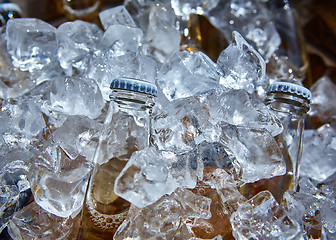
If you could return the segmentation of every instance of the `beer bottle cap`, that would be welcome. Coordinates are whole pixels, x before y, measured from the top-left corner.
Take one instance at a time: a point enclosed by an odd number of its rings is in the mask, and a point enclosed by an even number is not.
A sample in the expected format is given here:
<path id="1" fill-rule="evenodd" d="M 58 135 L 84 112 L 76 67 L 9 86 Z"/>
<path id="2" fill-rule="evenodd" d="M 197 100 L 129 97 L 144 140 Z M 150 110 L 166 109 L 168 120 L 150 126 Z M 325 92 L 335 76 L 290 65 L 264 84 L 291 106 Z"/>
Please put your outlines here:
<path id="1" fill-rule="evenodd" d="M 286 93 L 296 95 L 303 98 L 309 100 L 307 101 L 311 101 L 312 97 L 310 90 L 300 85 L 292 83 L 286 82 L 274 82 L 269 86 L 267 90 L 267 94 L 272 93 Z"/>
<path id="2" fill-rule="evenodd" d="M 157 86 L 156 88 L 155 84 L 151 83 L 141 80 L 129 78 L 117 78 L 113 80 L 110 86 L 111 89 L 121 89 L 126 90 L 143 93 L 151 95 L 156 97 L 157 95 Z"/>

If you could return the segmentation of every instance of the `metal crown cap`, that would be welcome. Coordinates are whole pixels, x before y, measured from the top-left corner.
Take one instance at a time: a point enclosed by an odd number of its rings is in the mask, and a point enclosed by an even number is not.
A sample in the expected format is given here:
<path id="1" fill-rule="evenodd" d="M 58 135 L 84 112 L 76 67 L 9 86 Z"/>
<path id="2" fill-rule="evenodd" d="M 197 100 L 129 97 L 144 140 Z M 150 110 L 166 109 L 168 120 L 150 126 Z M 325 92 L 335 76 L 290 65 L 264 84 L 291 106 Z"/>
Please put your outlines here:
<path id="1" fill-rule="evenodd" d="M 157 88 L 154 84 L 141 80 L 129 78 L 117 78 L 113 80 L 110 86 L 111 89 L 121 89 L 126 90 L 143 93 L 151 95 L 155 97 L 157 96 Z"/>
<path id="2" fill-rule="evenodd" d="M 13 3 L 1 3 L 0 1 L 0 12 L 7 12 L 14 11 L 20 14 L 21 15 L 22 13 L 20 8 L 17 4 Z"/>
<path id="3" fill-rule="evenodd" d="M 310 101 L 311 101 L 312 97 L 310 90 L 300 85 L 292 83 L 286 82 L 274 82 L 269 86 L 267 90 L 267 94 L 272 93 L 277 93 L 275 92 L 283 93 L 287 93 L 294 94 L 298 96 L 302 97 Z"/>

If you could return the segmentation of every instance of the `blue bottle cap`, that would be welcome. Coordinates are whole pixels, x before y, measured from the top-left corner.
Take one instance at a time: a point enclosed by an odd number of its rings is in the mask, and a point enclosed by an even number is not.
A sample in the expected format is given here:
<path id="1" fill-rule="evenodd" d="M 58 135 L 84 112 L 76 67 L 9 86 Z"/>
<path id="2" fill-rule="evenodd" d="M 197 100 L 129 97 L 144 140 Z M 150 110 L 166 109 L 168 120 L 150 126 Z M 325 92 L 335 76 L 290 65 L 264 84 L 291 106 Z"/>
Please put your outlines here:
<path id="1" fill-rule="evenodd" d="M 113 80 L 110 86 L 111 89 L 121 89 L 126 90 L 143 93 L 151 95 L 155 97 L 157 96 L 157 88 L 154 84 L 141 80 L 129 78 L 117 78 Z"/>
<path id="2" fill-rule="evenodd" d="M 272 93 L 286 93 L 293 94 L 308 100 L 309 101 L 311 101 L 312 97 L 310 90 L 300 85 L 292 83 L 286 82 L 274 82 L 269 86 L 267 90 L 267 94 Z"/>

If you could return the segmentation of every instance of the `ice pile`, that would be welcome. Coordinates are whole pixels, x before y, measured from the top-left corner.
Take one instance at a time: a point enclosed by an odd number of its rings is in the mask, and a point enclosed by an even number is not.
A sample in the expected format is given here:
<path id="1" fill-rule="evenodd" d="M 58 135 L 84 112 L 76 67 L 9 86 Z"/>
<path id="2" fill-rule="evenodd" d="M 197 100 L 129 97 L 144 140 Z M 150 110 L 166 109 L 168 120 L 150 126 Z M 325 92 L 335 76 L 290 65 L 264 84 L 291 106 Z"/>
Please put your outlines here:
<path id="1" fill-rule="evenodd" d="M 158 85 L 159 93 L 153 113 L 153 146 L 133 154 L 116 181 L 115 192 L 132 203 L 128 216 L 118 230 L 115 239 L 134 238 L 159 239 L 217 239 L 234 237 L 240 239 L 255 237 L 267 239 L 297 239 L 313 235 L 334 237 L 336 231 L 334 219 L 335 189 L 333 156 L 335 156 L 335 129 L 329 124 L 313 131 L 305 141 L 306 145 L 301 173 L 313 181 L 301 180 L 299 192 L 286 192 L 284 202 L 280 206 L 269 192 L 263 192 L 248 200 L 237 189 L 237 184 L 250 183 L 284 174 L 286 167 L 280 150 L 274 137 L 282 131 L 282 124 L 262 101 L 269 83 L 288 75 L 291 58 L 283 60 L 285 55 L 280 46 L 279 16 L 272 14 L 271 2 L 258 0 L 202 1 L 126 1 L 125 4 L 99 13 L 104 30 L 92 24 L 80 21 L 68 22 L 56 28 L 38 19 L 12 19 L 0 32 L 0 122 L 0 165 L 1 169 L 0 222 L 14 239 L 38 238 L 74 238 L 88 180 L 93 164 L 93 158 L 107 113 L 111 80 L 117 77 L 138 78 Z M 230 43 L 215 62 L 202 52 L 179 51 L 181 35 L 189 14 L 203 14 L 223 32 Z M 334 112 L 325 106 L 323 89 L 334 88 L 328 79 L 321 79 L 313 89 L 317 99 L 313 104 L 316 113 Z M 122 119 L 117 127 L 126 129 L 129 124 L 141 124 L 133 119 Z M 124 136 L 113 136 L 110 142 L 123 142 Z M 333 115 L 326 116 L 321 122 L 328 122 Z M 111 152 L 122 146 L 110 145 Z M 290 81 L 300 81 L 293 76 Z M 311 199 L 310 206 L 304 199 Z M 29 200 L 30 191 L 34 198 Z M 289 14 L 290 9 L 282 10 Z M 266 71 L 271 66 L 273 71 Z M 330 93 L 328 99 L 334 96 Z"/>

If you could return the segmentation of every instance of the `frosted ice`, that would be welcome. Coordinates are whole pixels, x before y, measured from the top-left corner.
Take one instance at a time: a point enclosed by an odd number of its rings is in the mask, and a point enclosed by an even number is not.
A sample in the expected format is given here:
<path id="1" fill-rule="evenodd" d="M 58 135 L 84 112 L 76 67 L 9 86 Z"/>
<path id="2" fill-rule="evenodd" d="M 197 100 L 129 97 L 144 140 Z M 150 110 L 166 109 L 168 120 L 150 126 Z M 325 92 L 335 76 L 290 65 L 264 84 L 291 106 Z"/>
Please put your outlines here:
<path id="1" fill-rule="evenodd" d="M 165 64 L 159 69 L 157 79 L 158 84 L 164 94 L 170 101 L 175 99 L 184 98 L 194 95 L 200 92 L 207 91 L 218 86 L 220 74 L 215 63 L 213 63 L 211 59 L 202 52 L 192 53 L 185 51 L 181 52 L 177 52 L 171 55 Z"/>
<path id="2" fill-rule="evenodd" d="M 102 24 L 105 30 L 107 30 L 109 26 L 114 25 L 122 25 L 132 27 L 136 27 L 135 23 L 131 16 L 125 7 L 126 6 L 120 5 L 122 6 L 118 6 L 104 10 L 99 13 L 99 17 Z"/>
<path id="3" fill-rule="evenodd" d="M 74 226 L 72 218 L 64 218 L 58 217 L 44 210 L 34 202 L 15 214 L 8 227 L 8 231 L 10 235 L 13 239 L 20 239 L 24 240 L 33 239 L 64 239 L 71 234 L 71 228 Z"/>
<path id="4" fill-rule="evenodd" d="M 257 194 L 257 195 L 240 206 L 236 212 L 231 215 L 231 222 L 233 230 L 233 236 L 237 239 L 276 239 L 288 240 L 289 239 L 303 239 L 298 222 L 290 218 L 286 213 L 279 205 L 270 192 L 264 191 Z"/>
<path id="5" fill-rule="evenodd" d="M 41 69 L 48 66 L 49 67 L 57 63 L 57 47 L 55 34 L 56 28 L 45 22 L 38 19 L 28 18 L 22 19 L 18 18 L 16 19 L 12 19 L 8 21 L 6 29 L 7 37 L 7 46 L 9 54 L 12 55 L 13 65 L 23 71 L 32 71 Z"/>
<path id="6" fill-rule="evenodd" d="M 71 159 L 78 158 L 79 154 L 85 157 L 89 161 L 93 161 L 94 153 L 96 148 L 98 144 L 98 139 L 102 128 L 102 124 L 98 122 L 86 117 L 76 116 L 69 116 L 63 123 L 63 124 L 52 133 L 53 138 L 56 144 L 58 144 L 67 154 Z"/>
<path id="7" fill-rule="evenodd" d="M 329 125 L 330 124 L 326 124 L 313 131 L 312 135 L 304 138 L 302 162 L 300 166 L 300 175 L 311 178 L 316 180 L 321 181 L 327 178 L 333 174 L 336 170 L 335 155 L 336 157 L 336 130 Z"/>
<path id="8" fill-rule="evenodd" d="M 264 97 L 266 89 L 268 85 L 268 81 L 266 77 L 266 65 L 264 60 L 256 50 L 237 32 L 233 32 L 234 43 L 232 43 L 222 52 L 217 60 L 217 64 L 219 68 L 223 70 L 223 75 L 220 80 L 220 84 L 226 87 L 236 89 L 244 89 L 250 93 L 256 92 L 260 95 Z"/>
<path id="9" fill-rule="evenodd" d="M 196 184 L 198 166 L 196 156 L 191 153 L 177 154 L 173 152 L 160 152 L 153 148 L 148 148 L 134 153 L 116 180 L 115 187 L 115 193 L 138 207 L 143 208 L 159 200 L 163 195 L 172 193 L 176 188 L 181 187 L 193 188 Z"/>
<path id="10" fill-rule="evenodd" d="M 176 28 L 176 17 L 171 7 L 167 5 L 163 5 L 162 3 L 153 5 L 150 9 L 149 16 L 149 22 L 147 27 L 144 31 L 144 37 L 142 47 L 142 49 L 146 55 L 151 56 L 158 61 L 162 63 L 166 61 L 169 56 L 175 52 L 179 51 L 181 38 L 179 31 Z"/>
<path id="11" fill-rule="evenodd" d="M 333 83 L 329 77 L 326 76 L 321 78 L 316 82 L 314 84 L 311 88 L 312 96 L 311 111 L 309 112 L 309 116 L 313 118 L 317 118 L 323 123 L 328 123 L 332 117 L 336 115 L 336 108 L 334 104 L 329 104 L 331 103 L 335 101 L 336 101 L 336 94 L 335 96 L 336 88 L 336 84 Z"/>
<path id="12" fill-rule="evenodd" d="M 239 193 L 235 182 L 232 176 L 223 169 L 212 166 L 206 166 L 204 169 L 204 175 L 203 179 L 198 181 L 197 186 L 192 190 L 195 194 L 206 197 L 211 198 L 210 212 L 211 210 L 211 217 L 207 219 L 201 218 L 195 220 L 188 223 L 189 226 L 196 236 L 202 239 L 211 239 L 219 235 L 224 237 L 229 235 L 232 230 L 230 220 L 231 214 L 236 211 L 241 204 L 247 200 Z"/>
<path id="13" fill-rule="evenodd" d="M 28 168 L 24 164 L 24 162 L 18 160 L 11 162 L 4 167 L 0 173 L 0 232 L 5 228 L 15 212 L 23 208 L 28 201 L 31 194 L 30 189 L 30 185 L 27 179 L 27 174 Z"/>
<path id="14" fill-rule="evenodd" d="M 68 22 L 64 23 L 57 28 L 56 33 L 56 38 L 58 46 L 58 58 L 61 66 L 67 74 L 69 76 L 74 75 L 85 72 L 88 67 L 93 54 L 97 47 L 98 42 L 100 41 L 103 34 L 97 25 L 83 21 L 77 20 L 78 21 Z"/>
<path id="15" fill-rule="evenodd" d="M 86 116 L 90 118 L 95 118 L 100 115 L 101 111 L 105 104 L 99 88 L 97 84 L 94 80 L 88 78 L 78 77 L 68 77 L 64 78 L 58 77 L 52 82 L 50 95 L 51 105 L 52 110 L 66 114 L 71 115 L 77 115 Z"/>
<path id="16" fill-rule="evenodd" d="M 205 197 L 194 194 L 188 190 L 184 189 L 178 189 L 170 195 L 162 197 L 159 201 L 151 205 L 141 209 L 131 206 L 131 208 L 126 219 L 118 229 L 114 238 L 115 240 L 128 238 L 135 239 L 174 239 L 175 236 L 181 236 L 175 239 L 186 239 L 192 238 L 192 234 L 187 229 L 185 225 L 188 218 L 208 218 L 211 216 L 210 207 L 211 200 Z"/>
<path id="17" fill-rule="evenodd" d="M 268 130 L 242 127 L 237 127 L 229 125 L 222 126 L 221 140 L 233 155 L 235 158 L 234 166 L 236 171 L 239 175 L 239 180 L 246 183 L 256 181 L 262 179 L 285 174 L 286 168 L 280 148 L 272 135 L 267 131 Z"/>
<path id="18" fill-rule="evenodd" d="M 63 150 L 57 146 L 51 145 L 41 156 L 34 158 L 30 161 L 29 175 L 29 179 L 34 197 L 36 203 L 47 211 L 57 216 L 65 218 L 71 215 L 76 216 L 80 210 L 82 206 L 90 173 L 92 167 L 90 163 L 88 163 L 84 157 L 80 156 L 73 160 L 69 159 Z"/>

